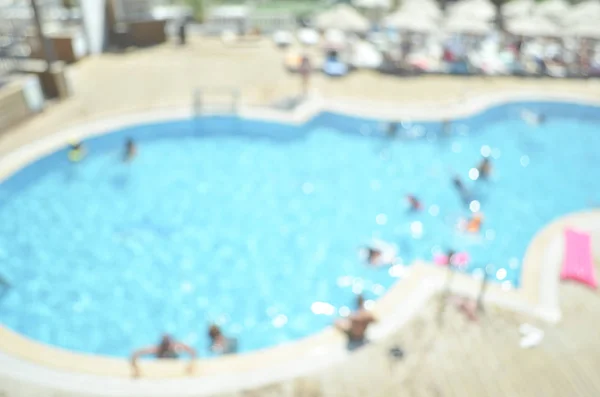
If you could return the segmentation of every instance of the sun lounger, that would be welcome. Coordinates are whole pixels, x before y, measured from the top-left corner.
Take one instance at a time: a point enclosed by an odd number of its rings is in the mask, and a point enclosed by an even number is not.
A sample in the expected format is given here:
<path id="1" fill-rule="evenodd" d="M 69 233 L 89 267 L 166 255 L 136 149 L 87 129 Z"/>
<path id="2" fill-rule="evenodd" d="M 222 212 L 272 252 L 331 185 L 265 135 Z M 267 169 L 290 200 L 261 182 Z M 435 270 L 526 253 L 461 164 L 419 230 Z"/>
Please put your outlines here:
<path id="1" fill-rule="evenodd" d="M 591 243 L 591 239 L 589 234 L 575 231 L 568 228 L 565 232 L 565 257 L 563 267 L 560 276 L 562 280 L 573 280 L 587 285 L 593 288 L 597 288 L 597 283 L 594 266 L 592 258 Z"/>

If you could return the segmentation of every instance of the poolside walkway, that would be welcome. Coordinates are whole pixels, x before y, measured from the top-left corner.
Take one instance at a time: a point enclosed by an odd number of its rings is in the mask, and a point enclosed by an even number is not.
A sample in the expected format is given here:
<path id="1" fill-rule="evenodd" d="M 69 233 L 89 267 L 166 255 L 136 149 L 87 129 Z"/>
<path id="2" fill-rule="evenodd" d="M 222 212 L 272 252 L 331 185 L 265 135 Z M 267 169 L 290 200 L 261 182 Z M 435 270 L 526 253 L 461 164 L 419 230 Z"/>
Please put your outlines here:
<path id="1" fill-rule="evenodd" d="M 600 364 L 600 346 L 596 327 L 600 326 L 600 295 L 577 284 L 566 283 L 559 286 L 562 321 L 554 326 L 538 323 L 532 319 L 490 306 L 479 323 L 470 323 L 454 310 L 446 310 L 442 326 L 437 323 L 438 300 L 432 300 L 405 326 L 391 336 L 354 354 L 353 359 L 300 379 L 251 391 L 229 394 L 223 396 L 345 397 L 452 396 L 561 396 L 600 396 L 600 378 L 596 375 Z M 218 41 L 194 39 L 189 47 L 179 48 L 169 45 L 117 55 L 106 55 L 85 61 L 71 69 L 75 92 L 71 99 L 50 107 L 42 114 L 0 135 L 0 153 L 6 153 L 28 142 L 85 120 L 157 107 L 192 106 L 192 87 L 219 86 L 235 86 L 241 88 L 243 103 L 251 105 L 263 105 L 295 93 L 299 86 L 297 79 L 287 74 L 282 67 L 282 55 L 267 41 L 248 48 L 224 48 Z M 486 92 L 511 91 L 521 89 L 552 93 L 579 93 L 600 98 L 600 81 L 565 81 L 546 79 L 428 77 L 424 78 L 403 79 L 359 71 L 343 80 L 329 80 L 317 75 L 313 89 L 324 98 L 346 97 L 402 104 L 415 102 L 449 102 Z M 542 345 L 530 350 L 522 350 L 519 346 L 518 326 L 525 321 L 538 325 L 546 331 Z M 78 396 L 74 394 L 17 386 L 0 378 L 0 396 Z M 407 352 L 404 360 L 392 364 L 386 351 L 397 343 Z M 599 241 L 596 235 L 595 267 L 600 271 Z"/>

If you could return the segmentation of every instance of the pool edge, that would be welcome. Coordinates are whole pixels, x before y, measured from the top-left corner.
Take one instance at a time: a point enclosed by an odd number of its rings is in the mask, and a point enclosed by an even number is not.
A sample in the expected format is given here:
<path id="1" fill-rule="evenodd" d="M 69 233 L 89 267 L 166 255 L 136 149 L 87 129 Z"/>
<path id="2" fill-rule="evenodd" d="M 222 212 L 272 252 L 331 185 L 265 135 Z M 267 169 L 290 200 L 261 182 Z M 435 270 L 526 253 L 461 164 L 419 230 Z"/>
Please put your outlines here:
<path id="1" fill-rule="evenodd" d="M 434 118 L 428 107 L 401 107 L 386 105 L 374 106 L 374 102 L 331 100 L 326 103 L 321 99 L 313 98 L 292 113 L 253 108 L 243 108 L 239 115 L 244 118 L 298 124 L 309 121 L 322 112 L 329 111 L 347 114 L 395 119 L 402 117 L 410 117 L 425 120 L 464 117 L 479 113 L 491 107 L 507 103 L 525 100 L 590 104 L 600 106 L 600 99 L 577 95 L 554 95 L 518 92 L 484 95 L 457 103 Z M 195 377 L 205 379 L 210 376 L 239 376 L 240 372 L 257 374 L 256 363 L 260 362 L 264 375 L 249 376 L 245 385 L 234 382 L 230 383 L 236 390 L 298 376 L 299 370 L 316 370 L 314 365 L 300 365 L 297 361 L 310 361 L 317 357 L 329 356 L 332 360 L 324 360 L 328 365 L 346 357 L 342 337 L 329 328 L 308 338 L 270 349 L 240 355 L 197 362 Z M 486 295 L 487 300 L 510 309 L 524 312 L 552 322 L 561 320 L 557 288 L 559 275 L 551 272 L 543 272 L 549 245 L 556 245 L 556 237 L 565 225 L 589 225 L 600 220 L 600 210 L 593 210 L 566 215 L 545 226 L 532 239 L 523 258 L 521 285 L 518 289 L 505 291 L 498 285 L 492 284 Z M 0 352 L 42 366 L 75 373 L 130 379 L 130 369 L 126 360 L 80 354 L 41 344 L 0 326 Z M 123 115 L 110 120 L 97 120 L 73 127 L 24 146 L 8 154 L 0 163 L 0 181 L 33 161 L 62 147 L 69 140 L 99 135 L 134 124 L 162 121 L 194 116 L 191 109 L 172 109 Z M 385 320 L 376 332 L 378 339 L 397 329 L 405 322 L 436 292 L 441 290 L 445 276 L 445 269 L 421 263 L 410 268 L 407 278 L 399 281 L 377 302 L 375 310 L 377 315 Z M 143 364 L 144 379 L 172 378 L 184 377 L 182 363 L 166 362 L 149 362 Z M 472 277 L 460 274 L 452 287 L 455 292 L 472 295 L 478 291 L 479 282 Z M 286 372 L 282 365 L 295 365 L 298 370 Z M 142 381 L 132 383 L 131 387 L 139 386 Z M 197 395 L 202 394 L 196 387 L 193 392 Z M 408 302 L 399 306 L 396 302 Z M 450 110 L 457 112 L 450 116 Z"/>

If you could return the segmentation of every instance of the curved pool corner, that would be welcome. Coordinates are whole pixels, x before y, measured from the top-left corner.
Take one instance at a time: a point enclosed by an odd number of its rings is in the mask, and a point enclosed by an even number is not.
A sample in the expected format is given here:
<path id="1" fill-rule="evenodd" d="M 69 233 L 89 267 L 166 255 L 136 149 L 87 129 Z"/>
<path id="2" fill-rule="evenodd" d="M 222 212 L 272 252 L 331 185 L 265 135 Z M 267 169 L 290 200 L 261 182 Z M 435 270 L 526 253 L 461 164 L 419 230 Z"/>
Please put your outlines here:
<path id="1" fill-rule="evenodd" d="M 82 395 L 183 395 L 209 395 L 257 387 L 310 373 L 334 364 L 348 357 L 343 337 L 331 328 L 297 341 L 260 351 L 196 362 L 194 376 L 185 376 L 184 362 L 145 362 L 141 365 L 142 379 L 132 381 L 129 363 L 125 360 L 72 352 L 39 343 L 0 326 L 0 383 L 4 380 L 12 382 L 25 390 L 28 383 L 54 391 L 68 391 Z M 530 243 L 524 258 L 520 288 L 507 290 L 496 284 L 490 285 L 485 298 L 490 302 L 552 322 L 560 321 L 558 281 L 562 232 L 567 225 L 589 231 L 600 230 L 600 210 L 592 210 L 564 216 L 540 230 Z M 507 103 L 533 100 L 547 102 L 564 101 L 600 106 L 598 98 L 571 96 L 550 97 L 534 93 L 504 93 L 475 98 L 443 108 L 439 113 L 432 114 L 429 104 L 400 109 L 395 106 L 339 100 L 326 102 L 318 99 L 308 101 L 292 114 L 263 109 L 242 109 L 239 117 L 291 124 L 326 122 L 330 124 L 347 125 L 350 115 L 388 119 L 409 118 L 423 120 L 466 118 Z M 406 277 L 400 280 L 375 304 L 374 312 L 383 321 L 373 330 L 372 339 L 377 340 L 395 331 L 405 323 L 434 295 L 443 289 L 446 276 L 445 269 L 418 262 L 408 269 Z M 86 123 L 60 132 L 16 150 L 0 160 L 0 180 L 3 180 L 28 164 L 61 148 L 71 139 L 80 140 L 130 126 L 193 117 L 190 109 L 171 109 L 121 116 L 117 118 Z M 458 274 L 452 289 L 463 294 L 475 295 L 480 287 L 480 281 L 466 274 Z M 500 109 L 496 117 L 503 117 Z"/>

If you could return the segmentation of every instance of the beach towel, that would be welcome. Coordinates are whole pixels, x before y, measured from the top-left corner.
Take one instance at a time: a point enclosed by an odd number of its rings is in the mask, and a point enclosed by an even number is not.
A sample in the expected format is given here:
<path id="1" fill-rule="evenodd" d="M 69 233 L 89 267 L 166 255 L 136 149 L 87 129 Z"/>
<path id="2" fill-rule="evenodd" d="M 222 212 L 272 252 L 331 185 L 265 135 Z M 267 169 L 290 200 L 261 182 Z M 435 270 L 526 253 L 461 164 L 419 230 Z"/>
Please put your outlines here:
<path id="1" fill-rule="evenodd" d="M 573 280 L 587 285 L 593 288 L 597 288 L 597 283 L 594 266 L 592 258 L 591 243 L 591 239 L 589 233 L 581 233 L 568 228 L 565 232 L 565 257 L 563 267 L 560 276 L 562 280 Z"/>

